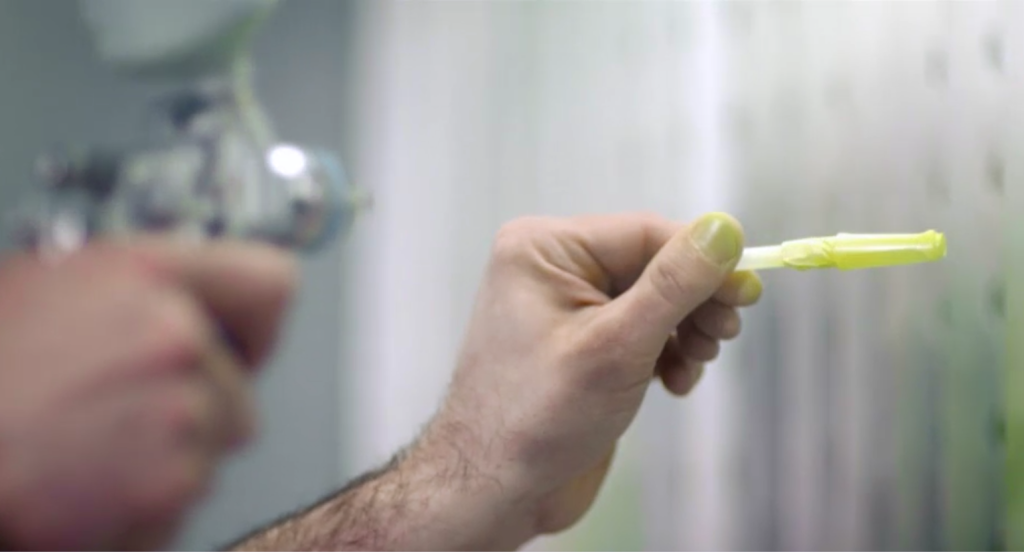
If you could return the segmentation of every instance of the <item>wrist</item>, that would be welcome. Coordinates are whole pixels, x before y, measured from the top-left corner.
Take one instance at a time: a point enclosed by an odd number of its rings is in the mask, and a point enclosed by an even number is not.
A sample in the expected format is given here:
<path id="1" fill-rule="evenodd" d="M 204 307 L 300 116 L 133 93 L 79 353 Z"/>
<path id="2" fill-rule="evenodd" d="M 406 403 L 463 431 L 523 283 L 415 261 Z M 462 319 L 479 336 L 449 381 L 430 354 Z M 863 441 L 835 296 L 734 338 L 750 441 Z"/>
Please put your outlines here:
<path id="1" fill-rule="evenodd" d="M 436 420 L 421 438 L 397 463 L 394 469 L 396 481 L 402 481 L 409 491 L 418 495 L 412 499 L 427 504 L 424 526 L 428 531 L 412 537 L 406 545 L 432 549 L 510 550 L 519 548 L 537 535 L 535 503 L 511 477 L 512 470 L 507 474 L 485 467 L 492 465 L 474 437 Z M 434 541 L 432 535 L 444 540 Z"/>

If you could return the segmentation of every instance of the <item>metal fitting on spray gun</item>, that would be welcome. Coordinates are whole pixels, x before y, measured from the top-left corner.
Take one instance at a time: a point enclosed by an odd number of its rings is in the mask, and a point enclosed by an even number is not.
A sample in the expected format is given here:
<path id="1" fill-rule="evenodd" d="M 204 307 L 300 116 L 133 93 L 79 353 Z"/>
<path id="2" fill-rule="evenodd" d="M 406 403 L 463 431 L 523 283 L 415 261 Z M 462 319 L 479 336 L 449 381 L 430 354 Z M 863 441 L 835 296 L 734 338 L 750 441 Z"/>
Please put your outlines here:
<path id="1" fill-rule="evenodd" d="M 370 205 L 369 197 L 352 187 L 337 157 L 325 149 L 303 147 L 278 140 L 254 92 L 248 53 L 251 40 L 278 4 L 278 0 L 222 0 L 218 2 L 138 2 L 134 0 L 78 0 L 84 22 L 89 29 L 100 60 L 128 78 L 179 84 L 152 106 L 149 134 L 129 147 L 74 147 L 42 156 L 35 174 L 41 186 L 16 216 L 16 241 L 50 255 L 73 251 L 97 236 L 145 233 L 161 233 L 194 240 L 224 238 L 261 240 L 299 251 L 314 251 L 350 228 L 358 212 Z"/>
<path id="2" fill-rule="evenodd" d="M 122 148 L 72 148 L 44 155 L 36 166 L 36 176 L 42 186 L 22 212 L 16 230 L 18 243 L 49 255 L 71 252 L 97 236 L 141 233 L 163 233 L 194 240 L 224 238 L 260 240 L 302 252 L 312 252 L 349 230 L 359 212 L 370 206 L 370 197 L 351 186 L 337 157 L 324 149 L 308 148 L 276 140 L 264 114 L 252 91 L 248 67 L 240 63 L 230 78 L 210 80 L 170 94 L 154 104 L 152 114 L 156 125 L 144 145 Z"/>

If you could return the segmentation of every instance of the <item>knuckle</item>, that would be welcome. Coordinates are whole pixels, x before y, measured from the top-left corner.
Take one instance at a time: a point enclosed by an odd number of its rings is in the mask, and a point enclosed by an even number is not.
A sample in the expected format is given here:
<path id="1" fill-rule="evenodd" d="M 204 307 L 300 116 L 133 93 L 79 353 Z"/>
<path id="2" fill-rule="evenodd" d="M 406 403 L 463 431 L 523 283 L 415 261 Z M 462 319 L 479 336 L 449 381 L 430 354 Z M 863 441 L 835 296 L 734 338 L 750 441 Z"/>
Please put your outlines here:
<path id="1" fill-rule="evenodd" d="M 551 226 L 552 220 L 548 217 L 540 217 L 532 216 L 517 218 L 503 225 L 496 234 L 492 250 L 493 257 L 499 261 L 519 259 L 523 253 L 527 251 L 533 240 Z"/>
<path id="2" fill-rule="evenodd" d="M 654 211 L 637 211 L 634 216 L 642 223 L 645 223 L 649 225 L 659 225 L 669 221 L 666 217 L 659 213 Z"/>

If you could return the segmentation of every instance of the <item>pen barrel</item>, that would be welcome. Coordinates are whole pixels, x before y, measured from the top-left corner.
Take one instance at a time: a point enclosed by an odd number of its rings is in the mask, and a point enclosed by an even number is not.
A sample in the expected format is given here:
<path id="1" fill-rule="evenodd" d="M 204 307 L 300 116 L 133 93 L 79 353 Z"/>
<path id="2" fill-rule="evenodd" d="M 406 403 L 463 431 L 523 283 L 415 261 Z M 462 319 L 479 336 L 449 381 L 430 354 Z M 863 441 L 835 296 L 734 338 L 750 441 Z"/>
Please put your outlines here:
<path id="1" fill-rule="evenodd" d="M 828 241 L 829 255 L 837 269 L 846 270 L 873 268 L 923 263 L 938 260 L 945 255 L 945 240 L 942 234 L 932 231 L 916 234 L 867 235 L 853 234 L 840 234 Z"/>
<path id="2" fill-rule="evenodd" d="M 809 238 L 786 241 L 780 245 L 745 248 L 735 271 L 753 271 L 784 267 L 797 270 L 830 269 L 851 270 L 915 264 L 939 260 L 946 256 L 946 242 L 943 234 L 931 230 L 916 234 L 840 234 L 831 237 Z"/>

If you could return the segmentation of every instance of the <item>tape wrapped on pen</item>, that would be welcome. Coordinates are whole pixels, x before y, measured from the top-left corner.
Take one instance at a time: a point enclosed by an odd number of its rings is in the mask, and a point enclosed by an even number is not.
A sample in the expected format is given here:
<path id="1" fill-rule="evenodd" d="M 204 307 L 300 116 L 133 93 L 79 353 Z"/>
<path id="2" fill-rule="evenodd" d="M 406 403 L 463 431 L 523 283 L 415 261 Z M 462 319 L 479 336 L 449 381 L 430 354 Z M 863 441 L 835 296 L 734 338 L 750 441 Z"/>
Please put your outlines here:
<path id="1" fill-rule="evenodd" d="M 833 268 L 843 270 L 851 270 L 917 264 L 937 261 L 946 257 L 946 236 L 933 230 L 916 234 L 859 234 L 841 233 L 831 237 L 807 238 L 787 241 L 777 245 L 746 248 L 736 268 L 737 271 L 754 271 L 781 268 L 804 270 Z"/>

